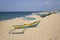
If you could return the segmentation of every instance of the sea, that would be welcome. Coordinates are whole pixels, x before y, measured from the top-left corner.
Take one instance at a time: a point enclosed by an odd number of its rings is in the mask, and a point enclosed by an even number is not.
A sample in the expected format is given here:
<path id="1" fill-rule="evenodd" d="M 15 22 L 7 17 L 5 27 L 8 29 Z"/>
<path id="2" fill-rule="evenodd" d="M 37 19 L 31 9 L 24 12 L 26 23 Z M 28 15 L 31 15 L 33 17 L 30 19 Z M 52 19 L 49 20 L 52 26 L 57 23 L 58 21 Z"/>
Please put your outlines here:
<path id="1" fill-rule="evenodd" d="M 25 17 L 23 16 L 31 15 L 33 13 L 37 13 L 38 11 L 36 12 L 0 12 L 0 21 L 5 20 L 6 20 L 14 18 Z M 39 12 L 43 12 L 41 11 L 39 11 Z"/>

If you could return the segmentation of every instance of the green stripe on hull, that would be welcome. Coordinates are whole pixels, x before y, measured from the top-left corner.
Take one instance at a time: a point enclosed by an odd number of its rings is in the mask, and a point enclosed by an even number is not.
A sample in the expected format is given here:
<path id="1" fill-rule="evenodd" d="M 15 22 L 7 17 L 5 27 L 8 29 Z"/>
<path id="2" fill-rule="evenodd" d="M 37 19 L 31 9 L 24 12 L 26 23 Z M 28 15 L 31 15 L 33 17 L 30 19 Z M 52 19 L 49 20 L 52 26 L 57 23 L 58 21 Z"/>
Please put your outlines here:
<path id="1" fill-rule="evenodd" d="M 36 27 L 39 23 L 39 21 L 38 21 L 31 23 L 31 25 L 30 26 L 22 25 L 14 25 L 12 26 L 16 29 L 28 28 Z"/>

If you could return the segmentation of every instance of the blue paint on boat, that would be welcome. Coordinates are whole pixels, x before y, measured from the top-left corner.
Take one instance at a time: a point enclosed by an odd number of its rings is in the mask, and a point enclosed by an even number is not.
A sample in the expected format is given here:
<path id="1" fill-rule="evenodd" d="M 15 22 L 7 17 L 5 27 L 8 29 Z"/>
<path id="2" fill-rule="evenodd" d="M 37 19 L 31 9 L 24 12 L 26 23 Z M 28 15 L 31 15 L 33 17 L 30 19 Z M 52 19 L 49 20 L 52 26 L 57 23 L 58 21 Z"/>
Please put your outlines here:
<path id="1" fill-rule="evenodd" d="M 35 20 L 37 18 L 33 18 L 25 17 L 22 19 L 27 20 Z"/>

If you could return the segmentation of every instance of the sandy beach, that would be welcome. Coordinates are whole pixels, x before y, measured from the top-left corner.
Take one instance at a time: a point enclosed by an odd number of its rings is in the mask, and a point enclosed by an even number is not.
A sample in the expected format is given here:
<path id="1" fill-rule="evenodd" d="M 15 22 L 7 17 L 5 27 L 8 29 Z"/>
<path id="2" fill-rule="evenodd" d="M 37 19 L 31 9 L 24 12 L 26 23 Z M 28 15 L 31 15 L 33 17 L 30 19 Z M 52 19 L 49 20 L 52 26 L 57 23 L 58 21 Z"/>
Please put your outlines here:
<path id="1" fill-rule="evenodd" d="M 49 16 L 44 17 L 46 18 L 39 17 L 41 16 L 33 15 L 32 15 L 28 17 L 32 17 L 36 18 L 36 20 L 32 20 L 30 21 L 24 20 L 21 18 L 15 18 L 7 20 L 1 21 L 0 22 L 0 40 L 60 40 L 60 14 L 52 14 Z M 14 25 L 20 25 L 28 23 L 31 23 L 35 21 L 36 21 L 40 20 L 40 22 L 37 27 L 33 28 L 27 28 L 24 33 L 25 34 L 9 34 L 9 31 L 15 28 L 11 26 Z"/>

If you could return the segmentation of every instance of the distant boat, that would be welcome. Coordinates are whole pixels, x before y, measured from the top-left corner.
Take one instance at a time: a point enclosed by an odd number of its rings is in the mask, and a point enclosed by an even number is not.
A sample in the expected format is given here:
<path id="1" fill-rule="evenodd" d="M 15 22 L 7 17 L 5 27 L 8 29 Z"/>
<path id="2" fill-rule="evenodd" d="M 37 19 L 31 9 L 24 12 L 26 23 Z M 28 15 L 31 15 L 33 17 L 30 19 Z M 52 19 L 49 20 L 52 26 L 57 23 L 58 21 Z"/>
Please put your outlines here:
<path id="1" fill-rule="evenodd" d="M 39 12 L 41 13 L 37 13 L 35 14 L 41 17 L 45 17 L 48 16 L 52 14 L 51 12 Z"/>
<path id="2" fill-rule="evenodd" d="M 56 14 L 60 14 L 60 11 L 57 11 Z"/>
<path id="3" fill-rule="evenodd" d="M 33 28 L 33 27 L 36 27 L 40 23 L 40 21 L 35 21 L 35 22 L 29 24 L 24 24 L 24 25 L 13 25 L 14 29 L 9 32 L 10 34 L 21 34 L 24 33 L 24 32 L 26 28 Z M 17 32 L 17 33 L 15 32 L 15 33 L 12 32 L 12 31 L 16 29 L 24 29 L 24 30 L 22 30 L 22 32 Z M 12 33 L 11 33 L 12 32 Z"/>
<path id="4" fill-rule="evenodd" d="M 23 20 L 35 20 L 35 18 L 25 17 L 23 17 Z"/>

